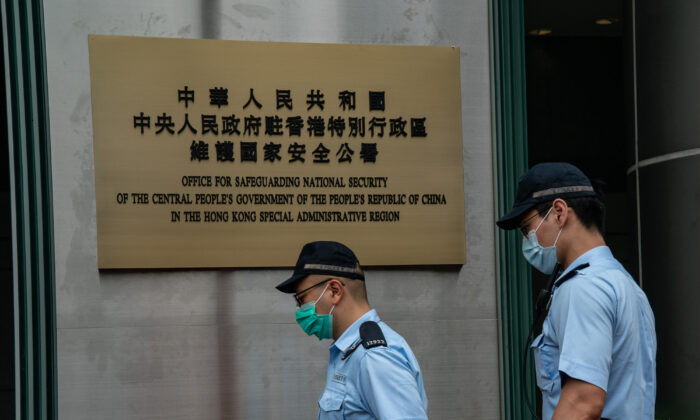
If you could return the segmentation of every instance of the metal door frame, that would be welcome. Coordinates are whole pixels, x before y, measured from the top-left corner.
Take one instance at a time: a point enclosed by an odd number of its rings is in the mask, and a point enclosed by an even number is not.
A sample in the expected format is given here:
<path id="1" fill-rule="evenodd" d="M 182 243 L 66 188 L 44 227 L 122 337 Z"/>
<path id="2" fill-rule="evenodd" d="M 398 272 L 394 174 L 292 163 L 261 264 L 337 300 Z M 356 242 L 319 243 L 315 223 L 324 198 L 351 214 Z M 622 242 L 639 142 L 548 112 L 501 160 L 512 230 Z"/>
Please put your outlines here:
<path id="1" fill-rule="evenodd" d="M 524 6 L 522 0 L 490 0 L 489 16 L 491 25 L 490 44 L 492 117 L 495 217 L 506 213 L 514 201 L 518 176 L 528 168 L 527 149 L 526 94 L 524 36 Z M 496 260 L 498 312 L 501 400 L 501 419 L 518 420 L 530 417 L 524 396 L 526 390 L 533 407 L 535 403 L 534 375 L 531 362 L 523 379 L 522 364 L 524 347 L 532 317 L 532 284 L 530 268 L 521 256 L 520 248 L 521 240 L 517 230 L 507 232 L 494 227 L 496 239 Z"/>
<path id="2" fill-rule="evenodd" d="M 47 89 L 43 5 L 41 0 L 2 0 L 2 15 L 5 76 L 8 130 L 10 181 L 15 342 L 15 419 L 57 419 L 55 277 L 51 162 Z"/>

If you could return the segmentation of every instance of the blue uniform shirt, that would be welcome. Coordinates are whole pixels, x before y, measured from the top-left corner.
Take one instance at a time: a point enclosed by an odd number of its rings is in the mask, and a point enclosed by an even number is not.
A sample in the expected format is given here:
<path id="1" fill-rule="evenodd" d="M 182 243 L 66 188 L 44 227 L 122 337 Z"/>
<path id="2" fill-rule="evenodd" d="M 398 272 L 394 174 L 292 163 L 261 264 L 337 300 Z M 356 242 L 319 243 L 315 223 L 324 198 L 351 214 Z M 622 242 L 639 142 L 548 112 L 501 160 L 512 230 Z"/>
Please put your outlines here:
<path id="1" fill-rule="evenodd" d="M 330 357 L 327 374 L 326 388 L 319 400 L 319 419 L 347 419 L 351 420 L 370 419 L 427 419 L 427 400 L 418 363 L 408 344 L 401 336 L 380 320 L 375 310 L 371 310 L 354 322 L 330 347 Z M 342 355 L 354 344 L 360 340 L 359 331 L 360 325 L 367 321 L 374 321 L 378 323 L 386 339 L 387 346 L 379 346 L 365 349 L 361 344 L 343 361 Z"/>
<path id="2" fill-rule="evenodd" d="M 543 419 L 551 419 L 560 397 L 562 374 L 594 385 L 607 391 L 602 417 L 612 419 L 653 419 L 656 389 L 656 353 L 657 347 L 654 317 L 646 296 L 605 245 L 589 250 L 574 261 L 562 275 L 582 264 L 589 263 L 589 267 L 579 270 L 578 274 L 554 289 L 550 310 L 543 326 L 542 334 L 537 337 L 532 345 L 535 355 L 537 383 L 543 394 Z"/>

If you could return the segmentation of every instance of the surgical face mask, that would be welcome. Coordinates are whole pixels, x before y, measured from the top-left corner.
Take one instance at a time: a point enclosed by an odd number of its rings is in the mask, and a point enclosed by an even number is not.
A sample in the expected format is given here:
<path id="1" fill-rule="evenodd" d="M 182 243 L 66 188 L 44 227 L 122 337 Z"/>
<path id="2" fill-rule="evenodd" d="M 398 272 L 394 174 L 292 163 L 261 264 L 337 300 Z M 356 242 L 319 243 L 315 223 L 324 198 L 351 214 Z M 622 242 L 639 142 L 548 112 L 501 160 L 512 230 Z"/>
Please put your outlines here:
<path id="1" fill-rule="evenodd" d="M 563 228 L 559 232 L 552 247 L 542 247 L 539 243 L 536 233 L 553 208 L 549 210 L 535 230 L 530 230 L 526 238 L 523 239 L 522 248 L 523 255 L 528 262 L 542 273 L 551 275 L 557 262 L 556 253 L 556 244 Z"/>
<path id="2" fill-rule="evenodd" d="M 307 335 L 316 335 L 319 340 L 328 338 L 332 338 L 332 329 L 333 321 L 332 312 L 335 306 L 332 307 L 329 314 L 321 315 L 317 314 L 315 308 L 316 304 L 325 293 L 329 285 L 327 284 L 323 291 L 317 300 L 313 302 L 309 302 L 296 308 L 296 321 Z"/>

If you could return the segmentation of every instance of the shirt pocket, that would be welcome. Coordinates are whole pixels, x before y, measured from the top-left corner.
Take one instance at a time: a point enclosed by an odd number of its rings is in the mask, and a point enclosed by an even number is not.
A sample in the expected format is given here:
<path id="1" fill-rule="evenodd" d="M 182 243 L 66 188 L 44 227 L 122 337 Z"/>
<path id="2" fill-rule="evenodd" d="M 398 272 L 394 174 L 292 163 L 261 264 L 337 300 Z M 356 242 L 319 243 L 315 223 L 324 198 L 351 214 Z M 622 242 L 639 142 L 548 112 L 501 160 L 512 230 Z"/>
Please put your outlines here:
<path id="1" fill-rule="evenodd" d="M 322 395 L 318 401 L 319 409 L 319 419 L 331 419 L 329 420 L 343 419 L 343 403 L 346 395 L 336 390 L 329 389 L 325 389 Z"/>
<path id="2" fill-rule="evenodd" d="M 536 370 L 536 381 L 538 386 L 543 392 L 550 393 L 554 390 L 558 376 L 558 368 L 557 347 L 546 344 L 541 333 L 533 342 L 531 346 L 533 350 Z"/>

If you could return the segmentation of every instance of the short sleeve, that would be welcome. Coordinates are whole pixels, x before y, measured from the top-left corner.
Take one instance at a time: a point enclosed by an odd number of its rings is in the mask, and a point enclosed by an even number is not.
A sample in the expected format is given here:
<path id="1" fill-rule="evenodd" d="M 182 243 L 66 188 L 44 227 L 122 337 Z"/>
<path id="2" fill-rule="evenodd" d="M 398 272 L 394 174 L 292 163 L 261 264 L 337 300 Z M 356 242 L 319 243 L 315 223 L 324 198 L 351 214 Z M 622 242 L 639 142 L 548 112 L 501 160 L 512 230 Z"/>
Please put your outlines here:
<path id="1" fill-rule="evenodd" d="M 558 289 L 552 305 L 552 315 L 550 319 L 560 351 L 558 370 L 570 377 L 587 382 L 607 391 L 608 382 L 612 358 L 612 344 L 617 300 L 613 287 L 601 277 L 583 277 L 574 278 Z"/>
<path id="2" fill-rule="evenodd" d="M 363 396 L 372 414 L 378 419 L 389 420 L 427 419 L 426 408 L 419 389 L 417 379 L 412 370 L 400 353 L 388 347 L 379 347 L 371 349 L 365 353 L 361 363 L 360 383 Z"/>

